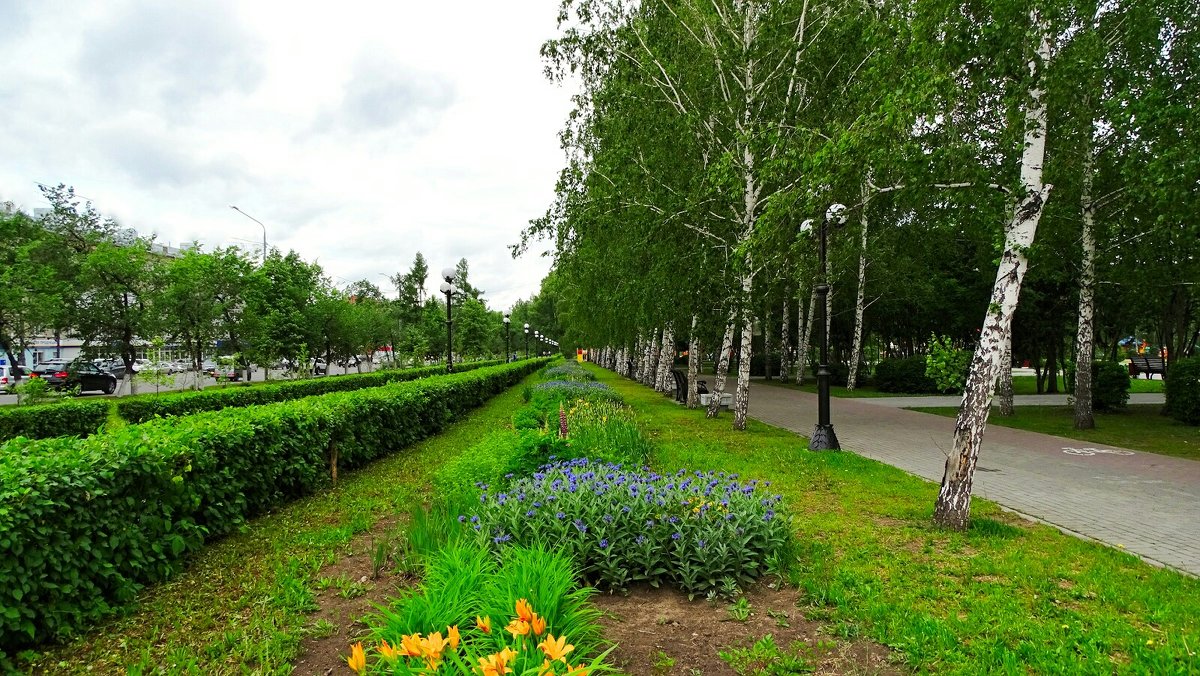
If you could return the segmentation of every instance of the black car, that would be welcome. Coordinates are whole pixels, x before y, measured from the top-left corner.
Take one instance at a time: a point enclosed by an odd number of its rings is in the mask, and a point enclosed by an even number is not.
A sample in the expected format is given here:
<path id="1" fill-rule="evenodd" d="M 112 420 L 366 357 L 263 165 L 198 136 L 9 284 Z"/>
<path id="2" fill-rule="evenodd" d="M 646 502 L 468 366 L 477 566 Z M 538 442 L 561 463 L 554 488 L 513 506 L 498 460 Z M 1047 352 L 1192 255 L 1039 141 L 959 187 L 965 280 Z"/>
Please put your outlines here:
<path id="1" fill-rule="evenodd" d="M 56 389 L 72 388 L 78 386 L 80 391 L 101 391 L 106 394 L 111 394 L 117 390 L 117 378 L 112 374 L 104 371 L 91 362 L 83 361 L 74 361 L 60 369 L 40 371 L 36 375 L 45 379 L 50 386 Z"/>

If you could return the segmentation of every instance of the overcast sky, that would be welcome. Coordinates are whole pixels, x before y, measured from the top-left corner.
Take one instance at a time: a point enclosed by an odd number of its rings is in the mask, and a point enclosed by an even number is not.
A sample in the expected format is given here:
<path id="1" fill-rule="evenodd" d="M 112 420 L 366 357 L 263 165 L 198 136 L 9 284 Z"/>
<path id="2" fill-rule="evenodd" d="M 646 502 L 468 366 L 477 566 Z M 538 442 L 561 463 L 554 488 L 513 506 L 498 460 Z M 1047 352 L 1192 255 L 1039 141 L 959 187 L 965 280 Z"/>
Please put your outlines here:
<path id="1" fill-rule="evenodd" d="M 262 228 L 229 207 L 234 205 L 266 224 L 268 244 L 318 261 L 337 285 L 367 278 L 394 296 L 385 275 L 407 270 L 417 250 L 425 254 L 434 273 L 466 256 L 473 286 L 483 288 L 494 310 L 535 293 L 550 264 L 541 244 L 516 261 L 507 251 L 525 225 L 549 206 L 562 157 L 557 138 L 569 109 L 569 91 L 545 80 L 538 51 L 542 41 L 554 35 L 558 0 L 479 1 L 281 2 L 192 0 L 79 2 L 0 0 L 0 199 L 29 210 L 46 205 L 36 184 L 68 183 L 105 215 L 171 245 L 197 240 L 208 248 L 233 244 L 261 248 Z"/>

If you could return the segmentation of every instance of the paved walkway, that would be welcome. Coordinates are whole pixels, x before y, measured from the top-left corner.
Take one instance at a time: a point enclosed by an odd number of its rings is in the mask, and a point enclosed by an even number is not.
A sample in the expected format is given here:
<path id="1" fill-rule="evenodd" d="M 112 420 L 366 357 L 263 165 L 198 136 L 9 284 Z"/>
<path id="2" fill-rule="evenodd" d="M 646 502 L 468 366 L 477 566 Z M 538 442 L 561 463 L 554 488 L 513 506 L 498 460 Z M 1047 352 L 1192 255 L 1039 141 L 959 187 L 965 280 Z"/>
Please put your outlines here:
<path id="1" fill-rule="evenodd" d="M 1086 442 L 989 425 L 974 477 L 974 494 L 1071 532 L 1123 548 L 1153 562 L 1200 576 L 1200 462 L 1116 448 L 1100 448 Z M 833 399 L 831 420 L 842 447 L 940 484 L 952 440 L 954 419 L 895 408 L 884 399 Z M 749 413 L 756 419 L 806 435 L 810 434 L 817 418 L 817 395 L 752 381 Z"/>
<path id="2" fill-rule="evenodd" d="M 935 407 L 958 407 L 961 401 L 961 394 L 952 396 L 908 396 L 886 397 L 866 397 L 854 399 L 859 402 L 894 408 Z M 1014 406 L 1067 406 L 1069 394 L 1043 394 L 1041 395 L 1014 395 Z M 1161 393 L 1130 393 L 1128 404 L 1164 404 L 1165 396 Z M 998 407 L 999 403 L 998 399 L 993 399 L 993 407 Z M 838 398 L 834 401 L 842 401 L 846 398 Z"/>

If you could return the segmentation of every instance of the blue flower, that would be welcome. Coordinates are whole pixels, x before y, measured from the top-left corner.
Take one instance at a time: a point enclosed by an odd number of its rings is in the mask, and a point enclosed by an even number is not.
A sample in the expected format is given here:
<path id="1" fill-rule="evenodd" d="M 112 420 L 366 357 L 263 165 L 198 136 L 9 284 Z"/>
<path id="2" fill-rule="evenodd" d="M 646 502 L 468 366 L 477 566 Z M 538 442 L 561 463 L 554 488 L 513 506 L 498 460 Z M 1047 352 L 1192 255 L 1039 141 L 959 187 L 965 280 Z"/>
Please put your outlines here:
<path id="1" fill-rule="evenodd" d="M 613 519 L 614 518 L 610 515 L 606 514 L 601 518 L 603 519 L 605 523 L 612 523 Z"/>
<path id="2" fill-rule="evenodd" d="M 527 517 L 531 517 L 535 516 L 536 512 L 535 510 L 531 509 L 525 513 L 526 518 Z"/>
<path id="3" fill-rule="evenodd" d="M 703 540 L 699 540 L 698 539 L 697 544 L 698 549 L 705 549 L 706 547 L 706 542 Z"/>
<path id="4" fill-rule="evenodd" d="M 631 509 L 628 505 L 624 505 L 626 506 L 623 506 L 621 511 L 624 513 L 628 513 L 632 510 Z"/>
<path id="5" fill-rule="evenodd" d="M 775 512 L 772 510 L 767 510 L 763 517 L 764 521 L 769 521 L 775 516 Z"/>
<path id="6" fill-rule="evenodd" d="M 682 536 L 680 532 L 676 531 L 676 532 L 672 533 L 671 538 L 673 540 L 679 540 Z"/>
<path id="7" fill-rule="evenodd" d="M 582 520 L 577 519 L 572 523 L 581 533 L 586 533 L 588 528 L 587 527 Z"/>
<path id="8" fill-rule="evenodd" d="M 535 501 L 532 505 L 536 508 L 540 508 L 542 505 L 543 504 L 539 501 Z"/>
<path id="9" fill-rule="evenodd" d="M 560 511 L 556 513 L 556 519 L 563 520 L 561 519 L 565 518 L 565 514 Z"/>
<path id="10" fill-rule="evenodd" d="M 479 516 L 477 515 L 473 515 L 470 519 L 471 523 L 475 524 L 479 522 Z"/>
<path id="11" fill-rule="evenodd" d="M 513 538 L 508 534 L 503 534 L 493 538 L 494 543 L 501 544 L 509 541 Z"/>
<path id="12" fill-rule="evenodd" d="M 609 545 L 609 543 L 607 539 L 602 539 L 599 544 L 600 548 L 603 549 L 607 549 Z"/>
<path id="13" fill-rule="evenodd" d="M 636 538 L 635 542 L 638 546 L 646 542 L 646 537 L 642 535 L 640 535 Z"/>
<path id="14" fill-rule="evenodd" d="M 460 515 L 459 517 L 458 515 L 458 522 L 461 523 L 465 522 L 466 521 L 466 517 L 464 515 Z"/>
<path id="15" fill-rule="evenodd" d="M 646 521 L 645 524 L 647 528 L 653 528 L 655 525 L 655 521 L 651 519 Z"/>

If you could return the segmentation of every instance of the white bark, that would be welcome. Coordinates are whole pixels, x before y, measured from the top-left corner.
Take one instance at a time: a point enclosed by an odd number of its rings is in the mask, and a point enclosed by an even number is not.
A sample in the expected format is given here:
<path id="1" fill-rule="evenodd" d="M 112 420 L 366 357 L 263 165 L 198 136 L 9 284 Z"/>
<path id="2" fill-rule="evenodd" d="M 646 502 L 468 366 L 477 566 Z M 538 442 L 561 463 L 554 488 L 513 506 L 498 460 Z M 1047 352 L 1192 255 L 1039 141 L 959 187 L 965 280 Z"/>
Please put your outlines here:
<path id="1" fill-rule="evenodd" d="M 855 312 L 855 320 L 850 363 L 846 387 L 848 391 L 855 389 L 858 372 L 858 366 L 861 359 L 862 347 L 867 261 L 868 233 L 868 211 L 870 196 L 867 186 L 862 187 L 863 205 L 861 210 L 860 246 Z M 868 173 L 868 181 L 871 179 Z"/>
<path id="2" fill-rule="evenodd" d="M 801 386 L 804 381 L 804 374 L 809 361 L 809 355 L 815 320 L 815 314 L 817 298 L 817 293 L 815 287 L 810 292 L 809 302 L 803 330 L 801 334 L 798 346 L 795 382 Z"/>
<path id="3" fill-rule="evenodd" d="M 689 336 L 688 357 L 688 388 L 686 404 L 688 409 L 696 409 L 699 405 L 698 380 L 700 365 L 702 358 L 701 347 L 697 331 L 698 317 L 693 314 Z"/>
<path id="4" fill-rule="evenodd" d="M 781 356 L 779 376 L 781 382 L 787 383 L 789 375 L 790 345 L 790 297 L 789 289 L 785 289 L 782 311 L 781 343 L 780 348 Z"/>
<path id="5" fill-rule="evenodd" d="M 742 317 L 741 343 L 739 347 L 739 363 L 737 385 L 734 398 L 734 415 L 733 428 L 737 430 L 745 430 L 748 413 L 748 405 L 750 372 L 754 317 L 748 306 Z M 751 296 L 753 285 L 753 277 L 747 272 L 742 278 L 742 297 L 748 301 Z"/>
<path id="6" fill-rule="evenodd" d="M 674 356 L 674 338 L 672 329 L 668 327 L 663 330 L 663 335 L 659 353 L 659 365 L 656 383 L 656 390 L 665 393 L 672 393 L 674 389 L 674 379 L 672 375 Z"/>
<path id="7" fill-rule="evenodd" d="M 726 327 L 719 352 L 717 358 L 716 371 L 714 379 L 714 386 L 710 391 L 710 401 L 706 413 L 707 417 L 717 417 L 720 409 L 720 399 L 724 393 L 729 364 L 730 354 L 737 315 L 736 309 L 731 309 L 727 320 Z"/>
<path id="8" fill-rule="evenodd" d="M 1096 245 L 1094 228 L 1095 206 L 1092 193 L 1094 156 L 1092 143 L 1089 137 L 1084 156 L 1081 196 L 1082 234 L 1081 239 L 1082 256 L 1080 280 L 1074 399 L 1074 429 L 1091 429 L 1095 427 L 1093 408 L 1092 362 L 1094 358 L 1094 306 Z"/>
<path id="9" fill-rule="evenodd" d="M 999 380 L 997 390 L 1000 400 L 999 413 L 1004 416 L 1011 416 L 1015 414 L 1013 396 L 1012 363 L 1012 335 L 1010 331 L 1005 337 L 1000 368 Z"/>
<path id="10" fill-rule="evenodd" d="M 1042 183 L 1046 144 L 1047 112 L 1043 86 L 1044 70 L 1050 59 L 1049 27 L 1046 20 L 1034 9 L 1030 18 L 1039 44 L 1029 66 L 1032 76 L 1024 122 L 1024 136 L 1020 175 L 1022 190 L 1006 233 L 1004 251 L 998 267 L 990 303 L 982 327 L 979 343 L 975 351 L 955 426 L 953 451 L 947 457 L 945 471 L 935 506 L 934 521 L 940 525 L 962 530 L 969 526 L 971 493 L 974 472 L 989 412 L 993 388 L 1000 369 L 1000 360 L 1005 338 L 1009 333 L 1028 263 L 1026 253 L 1032 244 L 1051 186 Z"/>
<path id="11" fill-rule="evenodd" d="M 764 375 L 766 380 L 771 380 L 772 377 L 770 359 L 771 351 L 771 344 L 772 322 L 769 308 L 765 313 L 762 326 L 762 332 L 764 340 L 764 347 L 763 351 L 764 357 Z"/>

